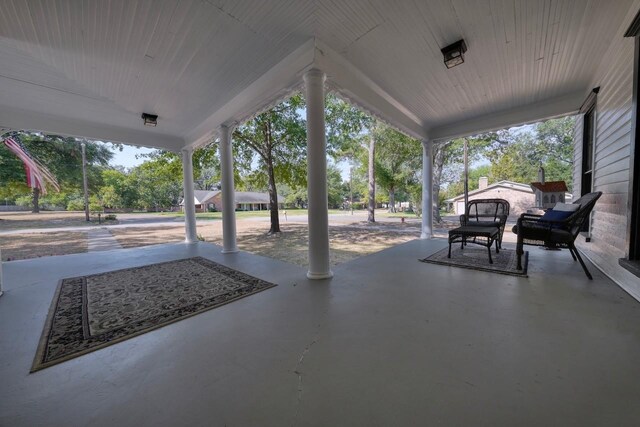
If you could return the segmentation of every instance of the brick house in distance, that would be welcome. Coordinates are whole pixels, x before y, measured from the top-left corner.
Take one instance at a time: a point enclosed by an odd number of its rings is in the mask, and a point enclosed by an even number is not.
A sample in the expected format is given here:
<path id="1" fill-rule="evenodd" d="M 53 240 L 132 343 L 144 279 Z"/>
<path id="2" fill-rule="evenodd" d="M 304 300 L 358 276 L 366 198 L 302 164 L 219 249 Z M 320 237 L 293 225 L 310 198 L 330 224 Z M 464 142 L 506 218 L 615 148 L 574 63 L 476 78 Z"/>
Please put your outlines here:
<path id="1" fill-rule="evenodd" d="M 519 215 L 537 207 L 535 195 L 531 185 L 505 180 L 489 185 L 487 176 L 479 178 L 479 188 L 469 192 L 469 200 L 498 198 L 507 200 L 510 204 L 510 215 Z M 463 214 L 465 210 L 464 201 L 464 193 L 457 196 L 446 200 L 447 207 L 457 215 Z M 565 201 L 570 201 L 572 197 L 571 194 L 563 193 Z"/>
<path id="2" fill-rule="evenodd" d="M 268 210 L 270 205 L 268 193 L 252 192 L 243 192 L 237 191 L 235 194 L 235 207 L 236 211 L 245 211 Z M 222 211 L 222 194 L 220 190 L 194 190 L 194 199 L 196 212 L 207 212 L 212 208 L 218 211 Z M 279 208 L 282 209 L 284 205 L 284 198 L 278 195 Z M 185 205 L 182 200 L 180 203 L 181 208 Z"/>

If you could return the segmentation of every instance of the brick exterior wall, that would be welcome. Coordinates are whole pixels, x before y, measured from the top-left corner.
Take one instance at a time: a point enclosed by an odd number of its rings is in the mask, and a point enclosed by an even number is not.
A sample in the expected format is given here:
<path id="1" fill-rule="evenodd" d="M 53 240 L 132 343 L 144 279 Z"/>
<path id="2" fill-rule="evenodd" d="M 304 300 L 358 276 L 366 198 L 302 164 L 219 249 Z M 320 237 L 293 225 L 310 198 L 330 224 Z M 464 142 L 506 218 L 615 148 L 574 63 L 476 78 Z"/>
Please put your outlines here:
<path id="1" fill-rule="evenodd" d="M 526 212 L 529 209 L 535 206 L 535 197 L 533 192 L 526 192 L 503 187 L 495 187 L 479 193 L 469 196 L 469 200 L 484 199 L 498 198 L 507 200 L 510 204 L 510 215 L 519 215 Z M 464 203 L 453 202 L 456 215 L 462 214 L 465 212 L 459 212 L 458 207 Z M 464 199 L 460 199 L 461 202 Z"/>

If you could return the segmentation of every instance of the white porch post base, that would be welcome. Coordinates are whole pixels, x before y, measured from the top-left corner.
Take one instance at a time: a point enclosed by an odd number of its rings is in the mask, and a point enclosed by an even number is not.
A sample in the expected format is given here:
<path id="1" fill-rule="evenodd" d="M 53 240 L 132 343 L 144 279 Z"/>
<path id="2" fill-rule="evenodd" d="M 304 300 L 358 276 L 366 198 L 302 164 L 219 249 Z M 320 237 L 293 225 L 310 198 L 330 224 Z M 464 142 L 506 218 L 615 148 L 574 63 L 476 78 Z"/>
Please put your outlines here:
<path id="1" fill-rule="evenodd" d="M 182 150 L 183 182 L 184 199 L 183 201 L 185 217 L 185 241 L 188 243 L 198 243 L 196 225 L 194 192 L 193 173 L 192 158 L 193 150 L 190 148 L 186 148 Z"/>
<path id="2" fill-rule="evenodd" d="M 308 216 L 309 238 L 309 270 L 306 276 L 310 279 L 324 279 L 331 278 L 333 274 L 330 268 L 328 221 L 327 174 L 325 125 L 324 106 L 324 91 L 325 73 L 317 69 L 311 69 L 304 74 L 304 78 L 306 93 L 307 143 L 308 181 Z"/>
<path id="3" fill-rule="evenodd" d="M 235 192 L 234 186 L 232 145 L 231 130 L 226 126 L 221 126 L 219 151 L 222 177 L 222 203 L 223 247 L 222 254 L 228 254 L 238 252 L 236 240 Z"/>
<path id="4" fill-rule="evenodd" d="M 0 250 L 0 296 L 2 296 L 3 292 L 3 286 L 2 288 L 3 278 L 2 267 L 2 263 L 1 248 Z"/>
<path id="5" fill-rule="evenodd" d="M 423 160 L 422 179 L 423 183 L 422 192 L 422 214 L 421 235 L 421 239 L 431 239 L 433 234 L 432 232 L 433 214 L 433 205 L 432 196 L 433 192 L 432 177 L 433 170 L 432 141 L 425 140 L 422 142 L 423 146 Z"/>

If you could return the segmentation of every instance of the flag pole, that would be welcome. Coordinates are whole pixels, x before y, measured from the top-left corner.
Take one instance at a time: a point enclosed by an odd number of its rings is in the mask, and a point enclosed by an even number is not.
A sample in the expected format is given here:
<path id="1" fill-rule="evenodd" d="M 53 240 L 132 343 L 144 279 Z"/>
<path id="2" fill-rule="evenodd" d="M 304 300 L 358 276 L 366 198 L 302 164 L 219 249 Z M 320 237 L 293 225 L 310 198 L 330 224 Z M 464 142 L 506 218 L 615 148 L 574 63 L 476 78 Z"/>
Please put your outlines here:
<path id="1" fill-rule="evenodd" d="M 465 204 L 464 213 L 466 215 L 468 215 L 468 176 L 469 172 L 468 167 L 468 139 L 464 137 L 464 195 L 464 206 Z"/>
<path id="2" fill-rule="evenodd" d="M 84 192 L 84 202 L 85 218 L 88 223 L 90 221 L 89 206 L 88 183 L 86 169 L 86 152 L 85 147 L 86 145 L 84 141 L 81 143 L 82 161 L 83 184 Z"/>

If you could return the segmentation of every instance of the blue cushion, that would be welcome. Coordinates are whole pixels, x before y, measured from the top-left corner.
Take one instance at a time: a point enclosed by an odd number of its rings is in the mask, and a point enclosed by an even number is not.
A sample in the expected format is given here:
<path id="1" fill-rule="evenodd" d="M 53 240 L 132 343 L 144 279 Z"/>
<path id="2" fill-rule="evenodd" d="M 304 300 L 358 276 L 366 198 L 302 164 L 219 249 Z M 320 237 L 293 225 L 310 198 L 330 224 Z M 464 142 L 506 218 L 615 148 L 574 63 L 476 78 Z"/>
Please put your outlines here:
<path id="1" fill-rule="evenodd" d="M 562 211 L 558 211 L 551 209 L 547 211 L 546 211 L 544 215 L 540 218 L 540 221 L 563 221 L 573 214 L 575 212 Z"/>

